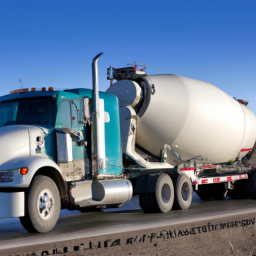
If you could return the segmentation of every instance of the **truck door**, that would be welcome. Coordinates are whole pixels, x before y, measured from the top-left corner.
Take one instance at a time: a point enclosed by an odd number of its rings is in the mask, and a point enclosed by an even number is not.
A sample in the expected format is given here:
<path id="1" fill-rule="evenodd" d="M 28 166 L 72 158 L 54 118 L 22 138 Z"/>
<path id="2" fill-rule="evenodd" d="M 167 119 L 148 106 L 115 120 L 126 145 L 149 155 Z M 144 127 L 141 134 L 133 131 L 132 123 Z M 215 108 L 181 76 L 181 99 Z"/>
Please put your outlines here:
<path id="1" fill-rule="evenodd" d="M 72 146 L 73 162 L 74 172 L 80 173 L 81 170 L 85 170 L 85 172 L 83 172 L 83 178 L 89 174 L 89 163 L 87 149 L 86 131 L 85 128 L 83 115 L 84 111 L 84 100 L 82 99 L 75 99 L 70 101 L 71 105 L 71 126 L 72 130 L 70 134 L 71 134 L 72 142 Z"/>
<path id="2" fill-rule="evenodd" d="M 71 100 L 63 100 L 60 104 L 58 114 L 58 123 L 56 131 L 57 131 L 58 163 L 62 170 L 64 177 L 66 181 L 80 180 L 86 178 L 89 173 L 89 161 L 86 146 L 86 132 L 84 124 L 83 116 L 84 110 L 84 103 L 83 99 L 75 99 Z"/>

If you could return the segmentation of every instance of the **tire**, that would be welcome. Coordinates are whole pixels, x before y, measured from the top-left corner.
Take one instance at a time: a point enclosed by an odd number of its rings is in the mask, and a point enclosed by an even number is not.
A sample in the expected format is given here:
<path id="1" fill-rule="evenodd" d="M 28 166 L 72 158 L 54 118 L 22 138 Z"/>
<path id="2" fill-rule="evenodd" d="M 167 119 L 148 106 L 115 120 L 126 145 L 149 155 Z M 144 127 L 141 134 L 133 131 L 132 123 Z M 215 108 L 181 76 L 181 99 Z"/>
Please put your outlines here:
<path id="1" fill-rule="evenodd" d="M 219 200 L 223 200 L 225 195 L 226 191 L 224 183 L 216 183 L 218 184 L 214 184 L 200 185 L 198 186 L 198 190 L 196 191 L 195 191 L 202 201 L 203 200 L 207 200 L 210 198 L 218 199 Z"/>
<path id="2" fill-rule="evenodd" d="M 143 213 L 150 213 L 159 212 L 156 209 L 157 202 L 156 201 L 155 193 L 142 193 L 144 194 L 139 194 L 139 201 L 141 209 L 145 212 Z"/>
<path id="3" fill-rule="evenodd" d="M 140 205 L 142 209 L 145 213 L 152 213 L 161 212 L 163 213 L 168 212 L 172 209 L 174 198 L 174 189 L 172 180 L 169 175 L 168 175 L 164 173 L 159 176 L 158 176 L 155 189 L 155 193 L 143 193 L 139 195 L 139 199 Z"/>
<path id="4" fill-rule="evenodd" d="M 174 209 L 181 210 L 185 210 L 189 208 L 191 204 L 192 200 L 193 189 L 192 186 L 191 181 L 186 175 L 182 174 L 175 179 L 174 184 L 175 193 L 174 194 Z"/>
<path id="5" fill-rule="evenodd" d="M 39 175 L 40 176 L 36 176 L 26 194 L 25 209 L 25 217 L 20 217 L 20 221 L 22 225 L 28 232 L 33 233 L 44 233 L 48 232 L 53 229 L 56 224 L 59 217 L 61 204 L 59 191 L 54 181 L 48 177 Z"/>

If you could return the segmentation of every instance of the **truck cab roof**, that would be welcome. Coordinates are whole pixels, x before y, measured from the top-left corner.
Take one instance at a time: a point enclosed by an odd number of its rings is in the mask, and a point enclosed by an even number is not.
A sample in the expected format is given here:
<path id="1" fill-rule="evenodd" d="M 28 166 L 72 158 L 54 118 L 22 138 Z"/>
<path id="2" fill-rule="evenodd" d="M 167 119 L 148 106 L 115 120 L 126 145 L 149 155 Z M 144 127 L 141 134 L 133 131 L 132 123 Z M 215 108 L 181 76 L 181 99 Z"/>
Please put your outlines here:
<path id="1" fill-rule="evenodd" d="M 37 91 L 19 92 L 15 93 L 6 95 L 0 97 L 0 102 L 10 101 L 14 100 L 30 98 L 49 97 L 55 97 L 59 99 L 64 98 L 69 98 L 69 99 L 73 98 L 77 98 L 86 97 L 91 98 L 92 96 L 92 91 L 91 89 L 81 88 L 78 88 L 74 89 L 70 89 L 58 91 Z M 104 98 L 103 94 L 107 94 L 108 93 L 100 92 L 100 96 L 102 97 L 103 96 Z"/>

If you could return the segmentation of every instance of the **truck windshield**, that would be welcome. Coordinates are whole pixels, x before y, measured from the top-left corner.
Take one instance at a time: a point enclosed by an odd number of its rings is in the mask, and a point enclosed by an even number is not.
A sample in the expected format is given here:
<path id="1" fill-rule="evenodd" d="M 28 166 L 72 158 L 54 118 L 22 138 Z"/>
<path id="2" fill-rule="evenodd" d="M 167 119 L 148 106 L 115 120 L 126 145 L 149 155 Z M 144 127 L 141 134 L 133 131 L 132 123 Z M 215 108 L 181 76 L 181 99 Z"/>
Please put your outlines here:
<path id="1" fill-rule="evenodd" d="M 55 127 L 56 109 L 56 100 L 50 99 L 44 99 L 40 98 L 38 99 L 22 99 L 13 101 L 5 102 L 0 103 L 0 127 L 4 126 L 22 124 L 35 124 L 44 126 L 48 126 Z"/>

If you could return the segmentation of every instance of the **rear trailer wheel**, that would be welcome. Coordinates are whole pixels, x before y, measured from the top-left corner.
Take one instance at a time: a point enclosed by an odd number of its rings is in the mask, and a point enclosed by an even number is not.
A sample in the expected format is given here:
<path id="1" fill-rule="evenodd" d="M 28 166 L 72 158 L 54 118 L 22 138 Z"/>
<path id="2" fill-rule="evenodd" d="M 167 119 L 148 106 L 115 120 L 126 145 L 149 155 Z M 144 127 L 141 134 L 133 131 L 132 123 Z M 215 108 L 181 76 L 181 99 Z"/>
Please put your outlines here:
<path id="1" fill-rule="evenodd" d="M 31 185 L 26 195 L 25 210 L 25 217 L 20 217 L 20 221 L 23 226 L 28 232 L 33 233 L 43 233 L 48 232 L 53 229 L 56 224 L 59 217 L 60 211 L 60 195 L 57 186 L 53 180 L 45 176 L 36 176 Z"/>
<path id="2" fill-rule="evenodd" d="M 155 189 L 155 193 L 143 193 L 139 195 L 139 199 L 140 205 L 142 209 L 145 213 L 163 212 L 168 212 L 172 209 L 174 198 L 174 190 L 173 183 L 169 175 L 162 173 L 164 174 L 159 175 L 157 180 Z"/>
<path id="3" fill-rule="evenodd" d="M 189 208 L 191 204 L 192 200 L 192 196 L 193 190 L 192 186 L 191 181 L 186 175 L 182 174 L 183 175 L 179 175 L 175 180 L 174 185 L 175 190 L 174 199 L 174 208 L 180 210 L 184 210 Z"/>

